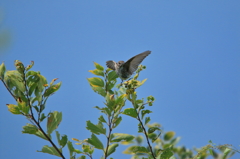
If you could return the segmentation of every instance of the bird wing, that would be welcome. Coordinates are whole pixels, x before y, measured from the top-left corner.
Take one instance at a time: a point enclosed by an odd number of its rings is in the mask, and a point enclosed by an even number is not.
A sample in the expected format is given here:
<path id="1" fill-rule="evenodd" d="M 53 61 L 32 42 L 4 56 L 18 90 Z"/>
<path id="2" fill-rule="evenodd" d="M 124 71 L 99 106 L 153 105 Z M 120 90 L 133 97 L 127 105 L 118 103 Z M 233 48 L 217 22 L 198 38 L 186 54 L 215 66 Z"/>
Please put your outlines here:
<path id="1" fill-rule="evenodd" d="M 116 66 L 115 68 L 116 65 L 116 62 L 111 60 L 110 60 L 106 62 L 107 67 L 115 71 Z"/>
<path id="2" fill-rule="evenodd" d="M 137 70 L 138 66 L 146 57 L 147 56 L 152 52 L 150 51 L 146 51 L 144 52 L 139 54 L 135 56 L 130 59 L 125 63 L 124 64 L 125 66 L 123 67 L 127 68 L 129 69 L 127 71 L 131 74 L 135 73 L 133 72 Z"/>

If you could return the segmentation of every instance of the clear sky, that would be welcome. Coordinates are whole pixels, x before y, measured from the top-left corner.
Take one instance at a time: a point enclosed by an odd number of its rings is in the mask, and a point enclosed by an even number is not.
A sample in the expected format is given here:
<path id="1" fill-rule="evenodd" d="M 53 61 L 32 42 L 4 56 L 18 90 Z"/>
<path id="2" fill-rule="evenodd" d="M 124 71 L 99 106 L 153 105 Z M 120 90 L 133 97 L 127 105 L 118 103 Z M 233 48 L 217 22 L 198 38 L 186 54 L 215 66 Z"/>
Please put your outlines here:
<path id="1" fill-rule="evenodd" d="M 150 109 L 154 112 L 151 116 L 153 122 L 160 122 L 166 131 L 175 131 L 177 136 L 182 138 L 179 145 L 184 145 L 188 148 L 199 147 L 206 145 L 210 139 L 216 144 L 231 144 L 239 149 L 240 141 L 240 23 L 240 1 L 201 0 L 197 1 L 189 0 L 180 1 L 144 0 L 98 1 L 94 0 L 88 1 L 84 0 L 70 1 L 54 1 L 0 0 L 0 9 L 4 14 L 4 19 L 0 28 L 10 30 L 11 42 L 7 50 L 0 53 L 0 62 L 4 61 L 9 70 L 14 69 L 13 61 L 17 59 L 28 65 L 32 60 L 36 62 L 33 70 L 39 71 L 50 81 L 54 78 L 58 78 L 62 83 L 61 89 L 49 99 L 46 112 L 57 110 L 63 112 L 63 120 L 59 128 L 60 134 L 67 134 L 69 138 L 84 139 L 90 137 L 90 132 L 85 129 L 87 120 L 91 120 L 96 123 L 100 114 L 93 106 L 103 106 L 104 99 L 92 91 L 86 79 L 93 76 L 88 70 L 94 69 L 93 60 L 105 66 L 106 60 L 126 60 L 137 54 L 150 49 L 152 53 L 142 62 L 148 68 L 141 73 L 140 79 L 148 78 L 147 82 L 138 91 L 139 97 L 146 97 L 152 94 L 157 100 Z M 1 83 L 0 86 L 0 157 L 5 159 L 20 158 L 28 159 L 57 158 L 46 154 L 35 152 L 41 149 L 43 145 L 49 145 L 46 141 L 34 136 L 21 133 L 22 128 L 28 121 L 22 116 L 12 115 L 4 104 L 16 103 Z M 132 118 L 125 116 L 123 122 L 115 132 L 128 133 L 137 136 L 137 122 Z M 127 147 L 120 147 L 113 157 L 117 159 L 131 158 L 120 153 Z M 233 158 L 240 158 L 239 154 Z M 67 150 L 64 155 L 68 157 Z M 131 107 L 129 102 L 126 107 Z M 96 158 L 102 153 L 97 153 Z"/>

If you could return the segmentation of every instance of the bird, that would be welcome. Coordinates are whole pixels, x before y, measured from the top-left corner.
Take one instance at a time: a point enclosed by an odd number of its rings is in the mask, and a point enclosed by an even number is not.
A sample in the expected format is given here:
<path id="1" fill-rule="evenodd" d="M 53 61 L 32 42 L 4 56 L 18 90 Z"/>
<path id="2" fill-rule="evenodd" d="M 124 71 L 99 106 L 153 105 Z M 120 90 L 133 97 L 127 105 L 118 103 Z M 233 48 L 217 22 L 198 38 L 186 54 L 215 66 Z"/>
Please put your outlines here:
<path id="1" fill-rule="evenodd" d="M 107 67 L 115 71 L 120 78 L 121 78 L 122 82 L 125 80 L 126 80 L 131 77 L 131 76 L 137 69 L 139 65 L 139 64 L 152 52 L 148 50 L 133 57 L 126 61 L 127 62 L 122 61 L 116 62 L 112 60 L 107 61 L 106 63 Z"/>

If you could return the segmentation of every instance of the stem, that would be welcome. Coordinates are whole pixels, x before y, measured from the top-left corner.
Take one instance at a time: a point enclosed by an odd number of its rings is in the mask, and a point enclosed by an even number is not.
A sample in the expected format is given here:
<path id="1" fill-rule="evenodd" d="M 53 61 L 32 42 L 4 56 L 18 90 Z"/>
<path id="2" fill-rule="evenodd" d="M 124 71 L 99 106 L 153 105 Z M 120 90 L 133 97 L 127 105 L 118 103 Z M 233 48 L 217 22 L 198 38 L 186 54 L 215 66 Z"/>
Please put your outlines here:
<path id="1" fill-rule="evenodd" d="M 112 130 L 112 121 L 114 117 L 114 112 L 112 115 L 112 119 L 109 115 L 108 119 L 109 123 L 108 125 L 109 127 L 109 132 L 107 138 L 107 145 L 105 153 L 104 157 L 105 155 L 105 159 L 107 159 L 107 154 L 108 156 L 107 152 L 108 153 L 109 144 L 110 142 L 110 138 Z"/>
<path id="2" fill-rule="evenodd" d="M 145 135 L 146 139 L 147 139 L 147 143 L 151 152 L 152 157 L 155 159 L 156 159 L 156 158 L 153 151 L 152 147 L 149 141 L 149 139 L 147 135 L 147 132 L 145 128 L 143 123 L 142 122 L 140 118 L 139 113 L 136 109 L 135 106 L 134 109 L 136 111 L 137 115 L 137 119 L 140 123 Z M 131 101 L 133 105 L 133 106 L 135 105 L 135 101 L 132 97 L 132 101 Z"/>
<path id="3" fill-rule="evenodd" d="M 62 158 L 62 159 L 66 159 L 65 158 L 62 153 L 53 142 L 49 137 L 44 131 L 41 126 L 39 122 L 39 118 L 38 121 L 35 119 L 32 108 L 29 95 L 28 94 L 28 90 L 26 82 L 25 73 L 26 72 L 22 72 L 24 73 L 23 79 L 26 91 L 26 95 L 28 100 L 28 106 L 30 107 L 31 117 L 31 118 L 38 127 L 39 129 L 51 144 L 57 151 Z"/>
<path id="4" fill-rule="evenodd" d="M 38 121 L 35 119 L 32 108 L 29 95 L 28 94 L 28 90 L 26 82 L 25 73 L 24 69 L 23 72 L 24 75 L 23 78 L 24 84 L 26 91 L 26 96 L 28 101 L 28 105 L 30 109 L 30 114 L 31 118 L 30 116 L 31 121 L 35 122 L 33 123 L 36 124 L 39 129 L 51 144 L 57 151 L 62 158 L 62 159 L 66 159 L 65 158 L 62 153 L 53 142 L 49 137 L 44 131 Z M 5 82 L 1 79 L 1 80 L 6 88 L 16 101 L 18 100 L 16 98 L 7 86 Z"/>
<path id="5" fill-rule="evenodd" d="M 154 151 L 153 153 L 152 147 L 149 141 L 149 138 L 148 138 L 146 130 L 139 116 L 139 113 L 137 117 L 144 131 L 145 136 L 147 140 L 147 142 L 148 144 L 153 158 L 156 159 L 156 157 L 154 155 Z"/>
<path id="6" fill-rule="evenodd" d="M 62 158 L 62 159 L 66 159 L 65 158 L 62 153 L 53 142 L 49 137 L 44 131 L 40 125 L 32 115 L 32 119 L 34 122 L 39 128 L 39 129 L 47 139 L 57 151 Z"/>
<path id="7" fill-rule="evenodd" d="M 85 154 L 88 156 L 92 159 L 94 159 L 91 157 L 93 156 L 89 154 Z"/>

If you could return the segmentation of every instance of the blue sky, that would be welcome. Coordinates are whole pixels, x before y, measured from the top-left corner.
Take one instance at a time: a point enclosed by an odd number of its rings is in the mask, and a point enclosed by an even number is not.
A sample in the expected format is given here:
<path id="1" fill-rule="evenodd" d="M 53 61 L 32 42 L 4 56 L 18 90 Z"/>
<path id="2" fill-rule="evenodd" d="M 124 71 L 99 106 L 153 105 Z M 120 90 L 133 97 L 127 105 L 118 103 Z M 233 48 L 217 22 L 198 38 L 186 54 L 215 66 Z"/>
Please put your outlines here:
<path id="1" fill-rule="evenodd" d="M 90 132 L 85 129 L 87 119 L 96 123 L 100 114 L 93 106 L 103 106 L 103 98 L 92 91 L 86 79 L 93 76 L 88 70 L 94 69 L 93 61 L 105 66 L 106 60 L 126 60 L 137 54 L 150 49 L 152 53 L 142 63 L 148 67 L 141 74 L 140 79 L 148 78 L 147 82 L 138 91 L 139 97 L 146 97 L 152 94 L 157 100 L 150 109 L 154 112 L 151 116 L 153 122 L 161 123 L 165 131 L 175 131 L 177 136 L 182 138 L 179 145 L 184 145 L 188 148 L 199 147 L 206 145 L 210 139 L 216 144 L 231 144 L 239 149 L 240 141 L 240 39 L 240 1 L 236 0 L 228 1 L 208 0 L 194 1 L 152 1 L 136 0 L 128 1 L 124 0 L 120 1 L 31 1 L 4 0 L 0 2 L 0 7 L 5 16 L 0 28 L 10 30 L 11 40 L 10 46 L 0 54 L 0 62 L 4 61 L 8 70 L 14 69 L 13 61 L 17 59 L 28 65 L 32 59 L 35 63 L 33 70 L 39 71 L 50 81 L 54 78 L 58 78 L 62 83 L 61 89 L 49 99 L 46 112 L 57 110 L 63 112 L 63 120 L 59 128 L 60 134 L 67 134 L 69 138 L 84 139 L 90 137 Z M 0 92 L 1 96 L 0 105 L 0 158 L 9 159 L 22 157 L 26 159 L 35 158 L 57 158 L 57 157 L 35 152 L 48 142 L 31 135 L 21 134 L 22 127 L 28 122 L 24 117 L 13 115 L 7 111 L 5 104 L 15 103 L 13 99 L 1 83 Z M 124 115 L 125 119 L 115 132 L 128 133 L 137 136 L 137 122 L 131 118 Z M 130 157 L 121 154 L 125 147 L 121 147 L 113 157 L 117 159 Z M 240 158 L 239 153 L 233 158 Z M 102 153 L 96 153 L 96 158 Z M 126 107 L 131 107 L 129 102 Z M 68 157 L 68 152 L 64 155 Z"/>

